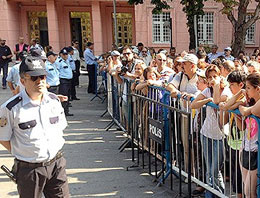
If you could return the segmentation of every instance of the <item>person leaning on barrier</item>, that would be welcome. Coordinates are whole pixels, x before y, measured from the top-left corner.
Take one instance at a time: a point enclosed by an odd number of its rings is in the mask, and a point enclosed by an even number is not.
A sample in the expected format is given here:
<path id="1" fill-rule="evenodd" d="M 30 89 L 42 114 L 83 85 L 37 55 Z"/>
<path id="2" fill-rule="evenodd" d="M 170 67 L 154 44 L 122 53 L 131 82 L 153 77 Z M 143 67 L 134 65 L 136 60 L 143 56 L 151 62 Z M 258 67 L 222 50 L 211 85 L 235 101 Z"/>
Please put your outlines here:
<path id="1" fill-rule="evenodd" d="M 257 198 L 257 172 L 258 158 L 257 160 L 258 152 L 258 142 L 257 144 L 258 136 L 259 131 L 257 121 L 253 118 L 248 117 L 242 121 L 242 119 L 237 119 L 238 128 L 245 131 L 242 142 L 242 149 L 240 164 L 242 168 L 242 178 L 244 186 L 244 193 L 246 196 L 246 198 Z M 256 74 L 250 74 L 246 79 L 246 90 L 242 90 L 235 95 L 235 99 L 239 98 L 241 94 L 247 98 L 247 102 L 239 105 L 239 110 L 242 116 L 248 116 L 251 114 L 258 116 L 260 115 L 260 101 L 260 74 L 254 73 Z"/>
<path id="2" fill-rule="evenodd" d="M 120 60 L 120 53 L 116 50 L 115 50 L 111 52 L 111 57 L 110 55 L 107 59 L 108 66 L 107 67 L 107 72 L 109 72 L 109 74 L 114 75 L 115 75 L 116 71 L 116 68 L 119 67 L 121 68 L 122 66 L 122 64 Z"/>
<path id="3" fill-rule="evenodd" d="M 228 161 L 231 165 L 231 172 L 226 176 L 230 176 L 232 185 L 233 192 L 238 194 L 237 196 L 242 198 L 242 176 L 240 166 L 240 150 L 242 142 L 243 135 L 243 131 L 239 130 L 237 126 L 237 119 L 241 119 L 241 116 L 234 113 L 230 113 L 230 117 L 226 110 L 233 110 L 238 108 L 240 104 L 244 104 L 246 101 L 246 97 L 240 92 L 245 86 L 245 82 L 246 76 L 244 72 L 238 71 L 232 71 L 228 76 L 227 80 L 229 84 L 230 89 L 233 95 L 234 96 L 225 103 L 219 103 L 220 113 L 220 124 L 223 125 L 229 122 L 230 130 L 227 139 L 228 151 L 227 156 L 231 155 L 231 159 Z M 223 115 L 225 115 L 223 120 Z M 237 95 L 235 95 L 238 94 L 238 98 Z"/>
<path id="4" fill-rule="evenodd" d="M 160 53 L 156 55 L 156 59 L 155 59 L 157 67 L 157 71 L 160 75 L 159 82 L 160 80 L 161 84 L 166 83 L 168 83 L 173 77 L 175 73 L 174 70 L 168 67 L 167 66 L 167 58 L 165 54 L 161 53 Z"/>
<path id="5" fill-rule="evenodd" d="M 224 137 L 223 129 L 227 135 L 228 132 L 226 127 L 221 128 L 219 121 L 218 116 L 219 118 L 218 112 L 212 107 L 207 106 L 206 111 L 206 117 L 204 122 L 200 131 L 200 137 L 204 157 L 206 166 L 206 181 L 208 185 L 222 193 L 223 193 L 225 188 L 221 172 L 221 168 L 224 161 L 223 139 Z M 205 73 L 207 78 L 208 84 L 208 88 L 204 89 L 195 99 L 191 104 L 191 109 L 198 109 L 202 107 L 209 102 L 213 102 L 216 104 L 227 101 L 231 96 L 232 94 L 229 88 L 224 86 L 223 80 L 220 76 L 220 71 L 216 65 L 210 64 Z M 211 191 L 206 191 L 206 196 L 211 197 L 212 195 Z"/>
<path id="6" fill-rule="evenodd" d="M 40 198 L 43 194 L 47 197 L 60 197 L 69 198 L 69 192 L 68 183 L 65 169 L 66 163 L 61 150 L 64 144 L 63 131 L 67 127 L 67 122 L 59 99 L 55 94 L 47 92 L 46 81 L 46 73 L 45 66 L 42 60 L 37 57 L 28 56 L 21 64 L 19 70 L 22 83 L 26 89 L 10 99 L 1 106 L 0 111 L 0 142 L 15 158 L 15 164 L 13 168 L 13 172 L 16 178 L 18 191 L 20 198 Z"/>

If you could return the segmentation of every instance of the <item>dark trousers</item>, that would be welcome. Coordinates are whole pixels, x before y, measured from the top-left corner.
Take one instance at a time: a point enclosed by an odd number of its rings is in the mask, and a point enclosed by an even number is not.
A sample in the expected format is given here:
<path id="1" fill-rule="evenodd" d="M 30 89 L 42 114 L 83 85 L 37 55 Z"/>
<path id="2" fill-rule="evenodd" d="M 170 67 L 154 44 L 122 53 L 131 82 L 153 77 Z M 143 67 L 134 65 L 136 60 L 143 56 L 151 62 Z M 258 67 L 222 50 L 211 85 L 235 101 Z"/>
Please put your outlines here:
<path id="1" fill-rule="evenodd" d="M 17 185 L 18 191 L 20 198 L 37 198 L 42 197 L 42 194 L 44 194 L 45 198 L 70 198 L 67 178 L 65 170 L 66 162 L 65 158 L 62 157 L 54 162 L 48 166 L 38 167 L 31 164 L 26 165 L 18 162 L 17 177 Z"/>
<path id="2" fill-rule="evenodd" d="M 95 91 L 96 88 L 94 87 L 96 86 L 95 83 L 95 66 L 94 64 L 92 65 L 87 65 L 87 69 L 89 78 L 88 93 L 95 93 L 96 89 Z"/>
<path id="3" fill-rule="evenodd" d="M 59 90 L 59 94 L 61 94 L 68 97 L 69 99 L 71 87 L 71 79 L 65 79 L 61 78 L 60 81 Z M 64 102 L 62 102 L 62 106 L 64 109 L 65 114 L 67 114 L 69 111 L 69 100 L 68 100 Z"/>
<path id="4" fill-rule="evenodd" d="M 71 99 L 77 98 L 76 97 L 76 85 L 77 87 L 76 83 L 77 77 L 76 71 L 73 71 L 73 78 L 71 82 L 71 90 L 70 95 L 71 93 Z"/>
<path id="5" fill-rule="evenodd" d="M 79 84 L 80 68 L 80 62 L 78 59 L 76 62 L 75 60 L 76 71 L 75 69 L 76 73 L 74 82 L 75 86 L 78 86 Z"/>
<path id="6" fill-rule="evenodd" d="M 7 83 L 6 80 L 8 72 L 8 62 L 4 63 L 1 63 L 0 66 L 0 74 L 2 69 L 3 70 L 2 85 L 2 86 L 6 86 Z"/>
<path id="7" fill-rule="evenodd" d="M 58 87 L 60 86 L 50 86 L 48 89 L 49 92 L 56 94 L 58 94 Z"/>

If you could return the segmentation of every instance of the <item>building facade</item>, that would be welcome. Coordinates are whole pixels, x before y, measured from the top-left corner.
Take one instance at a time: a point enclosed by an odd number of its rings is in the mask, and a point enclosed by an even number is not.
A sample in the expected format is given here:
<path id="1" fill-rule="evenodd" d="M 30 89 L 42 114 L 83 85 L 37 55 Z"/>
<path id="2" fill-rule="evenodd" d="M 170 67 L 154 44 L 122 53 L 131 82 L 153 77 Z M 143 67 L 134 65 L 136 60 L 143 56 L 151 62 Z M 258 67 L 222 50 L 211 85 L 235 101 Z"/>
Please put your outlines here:
<path id="1" fill-rule="evenodd" d="M 98 55 L 110 50 L 114 42 L 113 13 L 113 0 L 46 0 L 0 0 L 0 37 L 7 40 L 7 45 L 13 47 L 18 41 L 18 36 L 24 36 L 26 44 L 35 37 L 44 46 L 51 45 L 57 53 L 62 47 L 70 45 L 73 39 L 79 40 L 82 51 L 87 40 L 95 43 L 95 54 Z M 170 49 L 171 41 L 170 28 L 165 25 L 165 21 L 172 17 L 172 42 L 178 52 L 188 49 L 189 43 L 189 35 L 186 23 L 186 15 L 182 10 L 182 6 L 176 1 L 170 2 L 171 10 L 166 10 L 161 14 L 152 14 L 153 6 L 146 0 L 144 4 L 136 6 L 132 6 L 128 5 L 127 0 L 116 0 L 117 22 L 117 31 L 118 43 L 121 45 L 135 45 L 140 42 L 149 47 Z M 197 28 L 198 38 L 198 42 L 207 45 L 217 44 L 221 50 L 230 45 L 233 38 L 233 29 L 226 16 L 221 13 L 221 4 L 211 1 L 207 1 L 205 5 L 205 16 L 198 16 L 198 24 Z M 251 53 L 254 49 L 259 47 L 259 27 L 259 21 L 248 30 L 246 41 L 246 52 Z M 250 18 L 250 12 L 254 12 L 255 4 L 250 5 L 248 18 Z"/>

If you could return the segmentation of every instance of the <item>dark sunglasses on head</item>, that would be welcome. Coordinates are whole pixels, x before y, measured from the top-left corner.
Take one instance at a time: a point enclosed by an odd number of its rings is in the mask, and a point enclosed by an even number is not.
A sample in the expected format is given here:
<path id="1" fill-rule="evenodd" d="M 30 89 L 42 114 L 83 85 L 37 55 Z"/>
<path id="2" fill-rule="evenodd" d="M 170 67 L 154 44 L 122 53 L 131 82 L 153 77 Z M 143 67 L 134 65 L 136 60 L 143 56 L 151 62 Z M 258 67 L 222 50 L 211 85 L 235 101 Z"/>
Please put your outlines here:
<path id="1" fill-rule="evenodd" d="M 34 81 L 38 80 L 39 77 L 42 81 L 43 80 L 47 77 L 45 75 L 41 75 L 39 76 L 32 76 L 30 77 L 32 81 L 36 82 Z"/>

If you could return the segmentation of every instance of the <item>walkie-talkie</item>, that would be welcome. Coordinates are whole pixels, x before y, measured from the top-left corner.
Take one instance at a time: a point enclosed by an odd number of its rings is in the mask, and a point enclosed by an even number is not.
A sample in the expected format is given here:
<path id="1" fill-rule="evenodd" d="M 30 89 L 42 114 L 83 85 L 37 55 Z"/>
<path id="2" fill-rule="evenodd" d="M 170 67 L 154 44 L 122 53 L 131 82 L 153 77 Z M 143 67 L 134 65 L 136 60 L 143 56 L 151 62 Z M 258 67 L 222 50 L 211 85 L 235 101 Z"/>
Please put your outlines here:
<path id="1" fill-rule="evenodd" d="M 2 165 L 1 168 L 10 179 L 16 184 L 16 179 L 13 173 L 4 165 Z"/>

